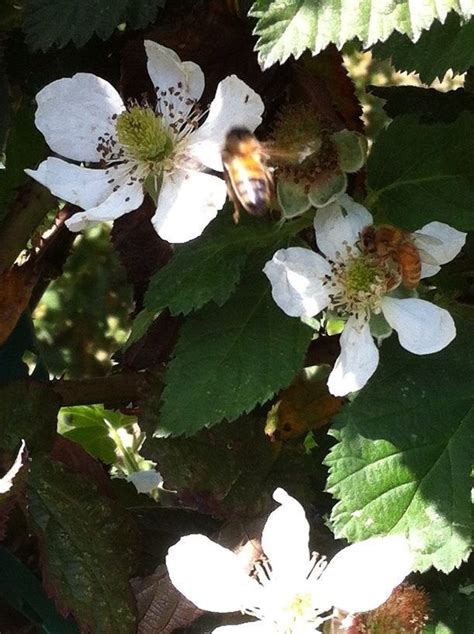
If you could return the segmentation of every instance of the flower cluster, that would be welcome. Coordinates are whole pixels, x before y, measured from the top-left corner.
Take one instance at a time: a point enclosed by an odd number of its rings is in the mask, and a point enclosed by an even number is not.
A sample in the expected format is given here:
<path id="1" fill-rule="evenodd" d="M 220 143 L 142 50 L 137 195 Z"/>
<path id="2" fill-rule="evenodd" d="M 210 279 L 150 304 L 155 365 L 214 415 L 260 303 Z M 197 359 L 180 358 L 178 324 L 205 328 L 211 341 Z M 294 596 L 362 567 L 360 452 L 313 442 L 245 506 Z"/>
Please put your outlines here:
<path id="1" fill-rule="evenodd" d="M 374 316 L 383 315 L 387 326 L 387 336 L 393 329 L 397 331 L 400 343 L 406 350 L 418 355 L 430 354 L 441 350 L 451 342 L 456 333 L 454 321 L 448 311 L 418 297 L 397 297 L 399 279 L 394 283 L 392 266 L 366 253 L 360 242 L 363 229 L 373 224 L 373 217 L 362 205 L 355 203 L 348 195 L 342 195 L 334 202 L 318 210 L 315 216 L 314 225 L 317 246 L 322 255 L 301 246 L 278 250 L 263 270 L 271 282 L 273 299 L 286 314 L 297 317 L 312 317 L 326 310 L 346 320 L 340 342 L 341 352 L 328 379 L 328 388 L 333 395 L 342 396 L 362 388 L 375 371 L 379 360 L 379 353 L 371 332 Z M 410 236 L 421 260 L 421 279 L 431 276 L 439 271 L 440 265 L 450 261 L 460 252 L 467 235 L 439 222 L 431 222 Z"/>
<path id="2" fill-rule="evenodd" d="M 400 584 L 412 569 L 412 559 L 407 540 L 399 535 L 373 538 L 345 547 L 329 561 L 309 553 L 309 525 L 302 506 L 281 488 L 274 491 L 274 499 L 281 505 L 270 514 L 262 533 L 262 548 L 267 559 L 255 567 L 253 576 L 248 575 L 237 555 L 202 535 L 190 535 L 183 538 L 169 550 L 166 561 L 171 581 L 180 592 L 201 609 L 222 613 L 240 611 L 259 620 L 238 625 L 218 627 L 214 632 L 252 632 L 264 634 L 313 634 L 321 631 L 322 624 L 333 617 L 334 609 L 345 614 L 349 623 L 351 615 L 375 609 L 386 601 L 394 588 Z"/>
<path id="3" fill-rule="evenodd" d="M 82 73 L 52 82 L 40 91 L 36 98 L 38 106 L 35 121 L 51 149 L 63 158 L 52 157 L 42 162 L 36 170 L 27 170 L 28 174 L 47 187 L 54 195 L 84 209 L 68 220 L 69 230 L 78 231 L 101 221 L 110 221 L 138 208 L 142 204 L 145 193 L 150 193 L 157 205 L 152 221 L 158 235 L 171 242 L 185 242 L 199 236 L 226 201 L 226 185 L 222 178 L 205 172 L 206 167 L 222 172 L 221 149 L 227 131 L 235 125 L 253 130 L 260 124 L 264 107 L 261 98 L 234 74 L 220 82 L 207 113 L 197 106 L 204 89 L 204 76 L 200 66 L 190 61 L 182 62 L 174 51 L 151 41 L 146 41 L 147 69 L 156 91 L 156 107 L 134 103 L 126 105 L 116 90 L 106 81 L 92 74 Z"/>

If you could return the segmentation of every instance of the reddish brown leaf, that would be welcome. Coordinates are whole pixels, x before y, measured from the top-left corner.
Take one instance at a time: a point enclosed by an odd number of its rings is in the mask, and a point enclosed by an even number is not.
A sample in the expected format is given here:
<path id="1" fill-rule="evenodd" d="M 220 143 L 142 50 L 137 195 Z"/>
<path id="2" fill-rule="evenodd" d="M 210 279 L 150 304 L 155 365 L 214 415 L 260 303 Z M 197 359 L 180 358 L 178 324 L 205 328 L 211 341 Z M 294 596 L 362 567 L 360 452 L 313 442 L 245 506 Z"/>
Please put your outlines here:
<path id="1" fill-rule="evenodd" d="M 36 272 L 28 264 L 21 267 L 14 266 L 0 275 L 0 345 L 5 342 L 13 330 L 20 316 L 28 305 L 37 276 Z"/>
<path id="2" fill-rule="evenodd" d="M 308 378 L 302 374 L 290 387 L 281 392 L 279 400 L 269 412 L 265 432 L 272 441 L 285 440 L 303 435 L 309 430 L 318 428 L 328 424 L 333 416 L 342 408 L 343 400 L 330 394 L 326 384 L 326 377 Z"/>
<path id="3" fill-rule="evenodd" d="M 132 588 L 136 598 L 139 622 L 138 634 L 170 634 L 177 629 L 188 626 L 200 616 L 203 612 L 180 594 L 172 584 L 167 573 L 165 565 L 160 565 L 152 576 L 141 578 L 132 579 Z"/>
<path id="4" fill-rule="evenodd" d="M 57 435 L 50 455 L 51 459 L 61 462 L 73 472 L 81 474 L 94 483 L 102 494 L 110 496 L 111 492 L 109 479 L 101 463 L 84 450 L 80 445 L 60 435 Z"/>

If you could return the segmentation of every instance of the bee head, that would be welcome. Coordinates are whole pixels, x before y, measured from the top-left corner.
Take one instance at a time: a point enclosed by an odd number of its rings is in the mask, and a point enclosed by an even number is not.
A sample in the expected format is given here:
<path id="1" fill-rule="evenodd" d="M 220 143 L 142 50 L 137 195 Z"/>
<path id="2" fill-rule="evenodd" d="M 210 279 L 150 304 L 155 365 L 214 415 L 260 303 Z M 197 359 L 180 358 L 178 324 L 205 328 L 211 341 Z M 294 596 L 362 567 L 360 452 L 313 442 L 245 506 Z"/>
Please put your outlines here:
<path id="1" fill-rule="evenodd" d="M 246 128 L 242 127 L 235 127 L 230 129 L 226 136 L 225 149 L 233 153 L 240 153 L 244 149 L 250 148 L 250 146 L 256 146 L 258 142 L 252 132 Z"/>

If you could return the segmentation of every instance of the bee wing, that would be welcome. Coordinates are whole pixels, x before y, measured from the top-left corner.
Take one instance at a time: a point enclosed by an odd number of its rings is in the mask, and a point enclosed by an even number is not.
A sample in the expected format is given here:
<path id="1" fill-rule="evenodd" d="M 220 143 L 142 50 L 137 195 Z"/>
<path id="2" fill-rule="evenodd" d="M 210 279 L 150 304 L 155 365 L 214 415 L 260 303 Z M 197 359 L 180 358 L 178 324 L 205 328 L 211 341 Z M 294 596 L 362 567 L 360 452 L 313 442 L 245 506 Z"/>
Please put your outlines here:
<path id="1" fill-rule="evenodd" d="M 421 260 L 424 262 L 435 266 L 438 265 L 438 261 L 431 255 L 429 251 L 430 247 L 438 246 L 442 244 L 441 240 L 433 236 L 431 236 L 417 232 L 412 234 L 415 245 L 419 253 Z"/>
<path id="2" fill-rule="evenodd" d="M 239 222 L 241 212 L 245 211 L 244 210 L 243 206 L 242 206 L 236 193 L 231 179 L 229 173 L 225 160 L 223 158 L 223 165 L 224 169 L 223 171 L 224 177 L 227 187 L 229 197 L 234 207 L 234 211 L 232 216 L 235 224 Z"/>

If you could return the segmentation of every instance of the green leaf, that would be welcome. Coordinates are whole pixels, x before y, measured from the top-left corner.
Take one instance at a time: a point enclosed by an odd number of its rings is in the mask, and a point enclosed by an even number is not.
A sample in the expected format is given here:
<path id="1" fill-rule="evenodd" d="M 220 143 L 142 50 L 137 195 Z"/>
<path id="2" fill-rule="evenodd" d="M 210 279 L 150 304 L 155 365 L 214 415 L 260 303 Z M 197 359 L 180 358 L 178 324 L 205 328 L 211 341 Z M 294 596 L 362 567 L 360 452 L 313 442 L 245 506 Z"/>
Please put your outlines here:
<path id="1" fill-rule="evenodd" d="M 268 233 L 265 227 L 236 225 L 232 221 L 229 215 L 222 214 L 206 231 L 203 236 L 187 244 L 177 248 L 170 262 L 161 269 L 152 277 L 144 302 L 146 311 L 156 314 L 167 306 L 173 315 L 186 314 L 201 307 L 212 300 L 219 306 L 223 305 L 234 291 L 240 279 L 241 270 L 246 261 L 249 251 L 259 245 L 264 233 Z"/>
<path id="2" fill-rule="evenodd" d="M 469 230 L 474 228 L 474 136 L 472 132 L 474 124 L 474 115 L 464 113 L 453 123 L 430 125 L 420 124 L 416 117 L 406 116 L 397 118 L 377 137 L 368 160 L 367 171 L 370 190 L 367 203 L 370 209 L 376 206 L 389 221 L 412 231 L 433 220 L 445 222 L 459 229 Z"/>
<path id="3" fill-rule="evenodd" d="M 0 598 L 26 617 L 37 627 L 36 631 L 41 634 L 78 634 L 78 628 L 70 619 L 65 620 L 55 610 L 53 601 L 47 597 L 42 585 L 34 574 L 18 559 L 2 547 L 0 551 L 0 568 L 3 572 L 0 576 Z"/>
<path id="4" fill-rule="evenodd" d="M 0 387 L 0 428 L 2 432 L 0 438 L 0 446 L 11 451 L 16 451 L 23 438 L 30 452 L 39 449 L 47 449 L 51 447 L 56 432 L 57 420 L 57 415 L 60 405 L 59 399 L 49 385 L 43 383 L 24 380 L 11 383 Z"/>
<path id="5" fill-rule="evenodd" d="M 474 630 L 474 595 L 466 595 L 453 591 L 452 593 L 444 592 L 439 592 L 431 594 L 431 605 L 433 606 L 434 614 L 433 620 L 436 624 L 427 627 L 425 634 L 471 634 Z"/>
<path id="6" fill-rule="evenodd" d="M 287 385 L 301 368 L 306 350 L 312 337 L 312 330 L 297 319 L 286 316 L 272 300 L 270 286 L 260 267 L 247 274 L 237 291 L 219 311 L 211 304 L 189 318 L 182 328 L 173 360 L 169 364 L 165 377 L 166 386 L 163 393 L 163 404 L 158 432 L 161 436 L 185 434 L 192 434 L 206 426 L 210 426 L 224 419 L 232 420 L 271 398 L 275 392 Z"/>
<path id="7" fill-rule="evenodd" d="M 143 28 L 150 21 L 155 19 L 157 9 L 165 4 L 163 0 L 80 0 L 29 0 L 27 4 L 24 25 L 28 45 L 35 50 L 39 49 L 45 51 L 55 44 L 60 48 L 72 41 L 76 47 L 81 47 L 95 34 L 103 40 L 108 39 L 113 33 L 117 26 L 128 19 L 132 28 Z"/>
<path id="8" fill-rule="evenodd" d="M 356 541 L 375 535 L 407 532 L 417 556 L 417 567 L 423 571 L 432 565 L 447 573 L 468 557 L 471 545 L 472 518 L 470 470 L 474 459 L 474 340 L 471 326 L 460 323 L 455 341 L 437 355 L 415 356 L 401 349 L 393 338 L 383 345 L 379 369 L 369 384 L 339 415 L 334 433 L 339 442 L 331 451 L 325 462 L 330 468 L 328 491 L 339 500 L 333 510 L 331 520 L 337 536 Z"/>
<path id="9" fill-rule="evenodd" d="M 100 495 L 95 485 L 82 476 L 69 471 L 61 464 L 46 457 L 32 461 L 28 492 L 28 509 L 32 527 L 39 540 L 44 568 L 44 578 L 60 610 L 71 611 L 81 627 L 81 631 L 91 631 L 98 634 L 113 633 L 127 634 L 135 632 L 134 606 L 128 583 L 137 556 L 135 530 L 124 510 L 109 499 Z"/>
<path id="10" fill-rule="evenodd" d="M 93 406 L 80 406 L 64 408 L 60 410 L 58 431 L 64 436 L 79 444 L 90 454 L 107 464 L 115 463 L 117 457 L 115 451 L 116 445 L 110 434 L 110 428 L 116 429 L 130 425 L 136 419 L 113 411 L 104 409 L 100 404 Z"/>
<path id="11" fill-rule="evenodd" d="M 127 25 L 134 29 L 143 29 L 149 24 L 155 21 L 158 12 L 165 4 L 165 0 L 138 0 L 127 0 L 128 2 L 127 12 L 125 17 L 126 19 Z"/>
<path id="12" fill-rule="evenodd" d="M 417 42 L 412 42 L 409 37 L 397 32 L 393 33 L 388 40 L 383 43 L 376 44 L 372 50 L 374 55 L 380 59 L 390 58 L 396 69 L 402 71 L 417 72 L 424 83 L 431 84 L 437 77 L 441 80 L 450 68 L 456 73 L 464 73 L 469 67 L 474 65 L 474 19 L 464 24 L 456 13 L 450 13 L 443 25 L 438 21 L 434 22 L 428 31 L 423 32 Z"/>
<path id="13" fill-rule="evenodd" d="M 258 19 L 254 34 L 259 36 L 257 48 L 261 65 L 266 69 L 277 62 L 283 63 L 292 54 L 296 59 L 308 48 L 315 55 L 333 42 L 340 48 L 346 42 L 355 38 L 362 40 L 367 47 L 379 40 L 384 40 L 395 30 L 406 34 L 413 39 L 417 39 L 422 31 L 429 28 L 435 19 L 444 20 L 450 8 L 466 18 L 474 13 L 474 1 L 446 0 L 442 7 L 434 0 L 415 2 L 408 0 L 361 0 L 357 2 L 347 2 L 343 0 L 256 0 L 249 14 Z"/>
<path id="14" fill-rule="evenodd" d="M 152 278 L 144 301 L 145 307 L 135 318 L 127 347 L 141 338 L 162 309 L 168 307 L 172 315 L 187 314 L 211 302 L 221 307 L 233 293 L 240 279 L 242 270 L 250 253 L 281 241 L 293 235 L 312 222 L 305 218 L 280 226 L 248 217 L 243 217 L 237 226 L 232 222 L 230 214 L 222 213 L 206 230 L 202 236 L 177 249 L 170 262 L 157 272 Z"/>
<path id="15" fill-rule="evenodd" d="M 384 100 L 383 108 L 387 115 L 393 119 L 398 116 L 406 114 L 415 114 L 420 116 L 420 123 L 430 123 L 453 122 L 466 110 L 474 115 L 474 94 L 460 88 L 446 92 L 441 92 L 435 89 L 413 86 L 399 86 L 379 87 L 371 86 L 369 89 L 372 94 Z"/>
<path id="16" fill-rule="evenodd" d="M 252 414 L 240 418 L 232 424 L 222 423 L 209 430 L 202 430 L 191 438 L 151 438 L 146 441 L 144 448 L 147 457 L 157 462 L 158 468 L 163 477 L 167 489 L 177 491 L 180 498 L 188 505 L 193 501 L 196 509 L 213 508 L 213 515 L 221 515 L 230 510 L 234 517 L 256 509 L 261 505 L 261 496 L 255 496 L 255 486 L 262 494 L 270 469 L 277 456 L 264 432 L 263 418 Z M 149 416 L 145 406 L 144 417 Z M 266 490 L 269 498 L 273 491 Z"/>

